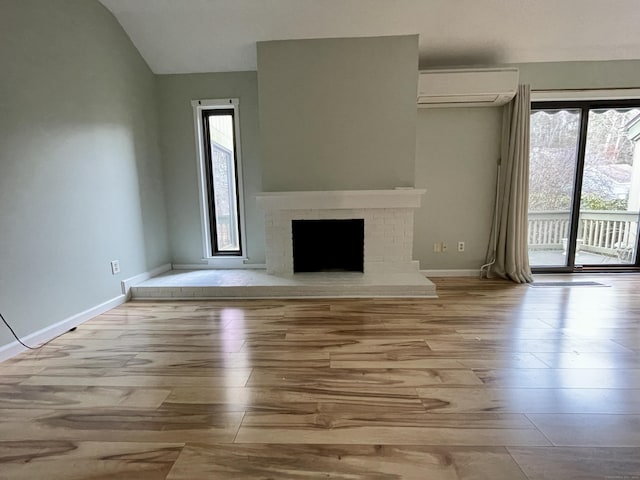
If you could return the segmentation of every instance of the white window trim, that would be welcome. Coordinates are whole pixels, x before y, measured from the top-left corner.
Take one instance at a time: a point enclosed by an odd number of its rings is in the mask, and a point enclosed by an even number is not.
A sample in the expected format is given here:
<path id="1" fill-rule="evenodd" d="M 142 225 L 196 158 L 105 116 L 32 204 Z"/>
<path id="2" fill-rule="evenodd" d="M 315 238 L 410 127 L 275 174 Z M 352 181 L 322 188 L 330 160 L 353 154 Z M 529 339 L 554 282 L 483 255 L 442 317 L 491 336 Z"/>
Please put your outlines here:
<path id="1" fill-rule="evenodd" d="M 245 264 L 247 260 L 244 195 L 239 117 L 239 98 L 233 98 L 220 99 L 191 100 L 194 118 L 198 183 L 203 255 L 202 260 L 211 266 L 223 268 L 236 268 Z M 207 110 L 229 108 L 234 108 L 234 124 L 236 144 L 235 148 L 238 197 L 239 222 L 242 252 L 241 256 L 212 256 L 212 241 L 210 233 L 210 218 L 207 197 L 207 183 L 205 166 L 206 156 L 204 150 L 202 111 Z"/>
<path id="2" fill-rule="evenodd" d="M 584 89 L 562 90 L 531 90 L 531 102 L 545 101 L 598 100 L 614 100 L 635 99 L 640 98 L 640 88 L 621 88 L 617 89 Z"/>

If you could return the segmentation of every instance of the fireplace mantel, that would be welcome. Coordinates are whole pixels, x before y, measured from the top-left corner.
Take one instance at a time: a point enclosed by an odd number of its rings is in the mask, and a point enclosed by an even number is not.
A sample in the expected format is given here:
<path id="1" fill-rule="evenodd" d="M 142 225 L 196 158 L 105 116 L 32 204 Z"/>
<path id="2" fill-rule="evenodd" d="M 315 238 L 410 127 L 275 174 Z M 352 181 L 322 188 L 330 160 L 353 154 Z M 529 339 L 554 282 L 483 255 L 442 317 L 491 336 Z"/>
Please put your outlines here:
<path id="1" fill-rule="evenodd" d="M 319 210 L 389 208 L 416 208 L 420 206 L 421 197 L 426 191 L 425 189 L 403 188 L 398 188 L 387 190 L 358 190 L 336 191 L 303 191 L 281 192 L 264 192 L 257 195 L 257 205 L 265 211 L 276 210 Z"/>

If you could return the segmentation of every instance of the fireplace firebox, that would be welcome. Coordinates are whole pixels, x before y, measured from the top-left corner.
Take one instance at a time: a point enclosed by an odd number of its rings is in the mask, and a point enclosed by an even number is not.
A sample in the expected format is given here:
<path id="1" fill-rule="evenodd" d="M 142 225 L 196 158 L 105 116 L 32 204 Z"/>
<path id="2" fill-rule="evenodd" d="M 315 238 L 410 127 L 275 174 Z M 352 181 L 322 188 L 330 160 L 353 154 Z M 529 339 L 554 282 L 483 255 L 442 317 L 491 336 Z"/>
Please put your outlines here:
<path id="1" fill-rule="evenodd" d="M 293 273 L 304 272 L 319 272 L 342 271 L 364 272 L 364 219 L 321 219 L 317 220 L 292 220 Z"/>

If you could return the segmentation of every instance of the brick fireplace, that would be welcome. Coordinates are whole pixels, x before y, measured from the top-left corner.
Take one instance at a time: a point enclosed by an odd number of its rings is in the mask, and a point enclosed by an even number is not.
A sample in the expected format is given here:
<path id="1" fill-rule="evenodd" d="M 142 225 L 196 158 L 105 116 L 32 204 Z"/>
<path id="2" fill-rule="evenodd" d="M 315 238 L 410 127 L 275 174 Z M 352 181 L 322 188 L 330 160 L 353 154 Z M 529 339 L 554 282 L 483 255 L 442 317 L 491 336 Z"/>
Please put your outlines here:
<path id="1" fill-rule="evenodd" d="M 294 274 L 292 230 L 292 222 L 296 220 L 339 220 L 360 219 L 364 220 L 364 273 L 418 273 L 418 263 L 412 260 L 414 210 L 420 206 L 421 197 L 426 190 L 407 188 L 389 190 L 321 191 L 291 192 L 272 192 L 262 193 L 257 196 L 258 204 L 265 213 L 266 245 L 266 264 L 268 273 L 279 275 Z"/>

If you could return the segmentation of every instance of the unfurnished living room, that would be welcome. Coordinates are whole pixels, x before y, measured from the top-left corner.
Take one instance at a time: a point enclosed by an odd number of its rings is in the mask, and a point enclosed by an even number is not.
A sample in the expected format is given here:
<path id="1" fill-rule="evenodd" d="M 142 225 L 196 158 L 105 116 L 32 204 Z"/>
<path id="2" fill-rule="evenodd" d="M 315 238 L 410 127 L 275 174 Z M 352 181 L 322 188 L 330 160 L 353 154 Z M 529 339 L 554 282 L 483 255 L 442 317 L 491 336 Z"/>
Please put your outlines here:
<path id="1" fill-rule="evenodd" d="M 0 480 L 167 479 L 640 480 L 640 49 L 640 4 L 635 0 L 161 0 L 0 0 Z"/>

